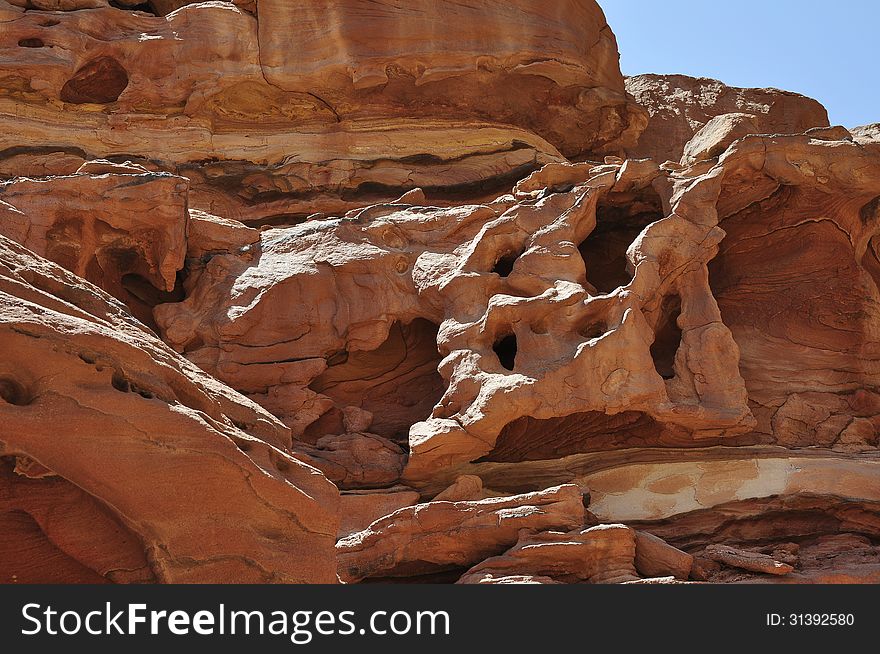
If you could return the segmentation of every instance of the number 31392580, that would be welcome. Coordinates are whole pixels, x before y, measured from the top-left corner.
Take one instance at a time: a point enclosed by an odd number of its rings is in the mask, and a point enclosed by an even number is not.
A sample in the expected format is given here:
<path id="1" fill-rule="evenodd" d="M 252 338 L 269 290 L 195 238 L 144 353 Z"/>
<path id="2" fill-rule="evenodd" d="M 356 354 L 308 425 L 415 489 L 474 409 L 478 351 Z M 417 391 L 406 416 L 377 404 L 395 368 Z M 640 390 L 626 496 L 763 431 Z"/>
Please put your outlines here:
<path id="1" fill-rule="evenodd" d="M 787 622 L 789 626 L 853 626 L 855 622 L 855 618 L 854 614 L 789 614 Z"/>

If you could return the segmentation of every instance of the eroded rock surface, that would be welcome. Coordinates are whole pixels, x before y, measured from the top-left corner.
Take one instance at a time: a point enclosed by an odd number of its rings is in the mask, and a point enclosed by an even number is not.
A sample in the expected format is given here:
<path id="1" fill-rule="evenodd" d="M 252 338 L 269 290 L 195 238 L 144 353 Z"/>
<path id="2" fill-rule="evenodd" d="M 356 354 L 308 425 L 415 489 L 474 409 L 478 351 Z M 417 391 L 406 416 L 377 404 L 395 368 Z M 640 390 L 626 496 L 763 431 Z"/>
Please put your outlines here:
<path id="1" fill-rule="evenodd" d="M 555 529 L 571 529 L 584 523 L 584 509 L 581 490 L 573 484 L 530 494 L 468 502 L 431 502 L 401 509 L 373 523 L 365 530 L 345 537 L 337 543 L 340 579 L 347 582 L 358 581 L 368 577 L 395 577 L 427 574 L 467 567 L 515 544 L 521 530 L 540 531 Z"/>
<path id="2" fill-rule="evenodd" d="M 175 354 L 125 311 L 123 306 L 95 287 L 0 235 L 0 438 L 3 465 L 2 504 L 4 524 L 11 521 L 18 536 L 3 538 L 4 573 L 40 582 L 53 579 L 49 566 L 65 581 L 145 581 L 152 578 L 165 582 L 332 582 L 335 578 L 333 543 L 336 535 L 338 491 L 322 474 L 288 454 L 289 433 L 275 418 Z M 17 473 L 34 480 L 25 481 L 9 468 L 18 460 Z"/>
<path id="3" fill-rule="evenodd" d="M 566 0 L 545 7 L 528 1 L 465 4 L 449 1 L 421 0 L 404 11 L 397 3 L 350 0 L 292 4 L 286 0 L 260 0 L 254 16 L 255 3 L 152 1 L 153 12 L 125 11 L 97 0 L 33 3 L 1 4 L 0 60 L 4 68 L 0 114 L 0 161 L 14 157 L 16 174 L 39 175 L 48 166 L 56 173 L 73 173 L 78 158 L 134 156 L 150 168 L 184 175 L 192 181 L 191 208 L 257 224 L 297 222 L 314 213 L 334 213 L 396 197 L 416 185 L 445 201 L 485 197 L 505 189 L 546 162 L 598 152 L 617 153 L 634 144 L 647 122 L 647 113 L 626 95 L 614 37 L 595 1 Z M 72 10 L 59 12 L 24 11 L 21 7 Z"/>
<path id="4" fill-rule="evenodd" d="M 650 115 L 648 126 L 642 134 L 636 147 L 627 150 L 632 157 L 651 157 L 660 163 L 669 160 L 677 162 L 682 156 L 685 145 L 712 120 L 725 114 L 738 113 L 749 114 L 754 122 L 754 134 L 788 134 L 801 133 L 809 129 L 829 126 L 827 111 L 818 101 L 798 94 L 777 89 L 755 89 L 731 87 L 717 80 L 679 75 L 644 74 L 626 78 L 626 89 Z"/>
<path id="5" fill-rule="evenodd" d="M 384 2 L 0 0 L 0 448 L 0 580 L 14 582 L 310 582 L 408 580 L 429 583 L 754 583 L 877 582 L 880 576 L 880 144 L 877 126 L 831 127 L 820 103 L 784 90 L 732 88 L 714 80 L 652 75 L 622 78 L 613 34 L 596 2 Z"/>

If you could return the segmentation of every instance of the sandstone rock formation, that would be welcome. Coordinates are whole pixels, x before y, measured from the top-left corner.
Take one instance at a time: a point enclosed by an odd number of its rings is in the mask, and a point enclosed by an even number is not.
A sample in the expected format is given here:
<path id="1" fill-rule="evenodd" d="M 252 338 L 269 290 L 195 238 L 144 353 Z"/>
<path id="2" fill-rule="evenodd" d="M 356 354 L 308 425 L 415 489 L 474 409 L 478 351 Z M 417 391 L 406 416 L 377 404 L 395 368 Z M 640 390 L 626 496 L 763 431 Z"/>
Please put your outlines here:
<path id="1" fill-rule="evenodd" d="M 429 574 L 468 566 L 504 550 L 514 544 L 522 530 L 542 532 L 558 528 L 570 529 L 584 523 L 584 509 L 581 490 L 572 484 L 536 493 L 470 502 L 454 502 L 437 501 L 401 509 L 373 523 L 365 530 L 342 538 L 337 545 L 340 579 L 349 582 L 371 577 L 393 577 Z"/>
<path id="2" fill-rule="evenodd" d="M 676 75 L 645 74 L 627 78 L 626 89 L 650 115 L 647 127 L 642 134 L 636 147 L 626 150 L 631 157 L 652 157 L 659 163 L 669 160 L 680 161 L 685 145 L 712 120 L 727 114 L 747 114 L 754 125 L 752 134 L 788 134 L 801 133 L 811 128 L 829 126 L 827 111 L 817 101 L 795 93 L 773 89 L 750 89 L 730 87 L 717 80 Z"/>
<path id="3" fill-rule="evenodd" d="M 83 158 L 127 156 L 151 168 L 183 175 L 192 180 L 191 208 L 251 222 L 296 222 L 313 213 L 338 212 L 400 195 L 400 190 L 419 185 L 441 199 L 482 198 L 504 189 L 544 163 L 594 152 L 615 153 L 634 144 L 648 117 L 625 93 L 614 37 L 596 3 L 572 0 L 545 6 L 528 1 L 468 4 L 422 0 L 405 12 L 394 3 L 353 0 L 292 4 L 286 0 L 259 0 L 259 20 L 247 11 L 249 3 L 153 1 L 158 16 L 122 11 L 103 2 L 42 3 L 67 12 L 25 11 L 4 1 L 0 3 L 0 56 L 5 72 L 0 107 L 0 160 L 14 156 L 13 174 L 70 173 Z M 50 7 L 23 1 L 16 4 L 45 9 Z"/>
<path id="4" fill-rule="evenodd" d="M 211 378 L 161 343 L 107 294 L 0 235 L 0 422 L 0 456 L 3 462 L 3 525 L 13 525 L 3 539 L 4 581 L 88 581 L 92 580 L 186 582 L 331 582 L 336 578 L 332 547 L 337 527 L 337 490 L 319 472 L 288 455 L 289 432 L 268 413 Z"/>
<path id="5" fill-rule="evenodd" d="M 486 2 L 379 2 L 0 0 L 0 409 L 0 582 L 359 582 L 488 583 L 879 582 L 880 576 L 880 140 L 876 126 L 833 128 L 819 102 L 795 94 L 678 76 L 621 76 L 614 36 L 593 0 Z"/>

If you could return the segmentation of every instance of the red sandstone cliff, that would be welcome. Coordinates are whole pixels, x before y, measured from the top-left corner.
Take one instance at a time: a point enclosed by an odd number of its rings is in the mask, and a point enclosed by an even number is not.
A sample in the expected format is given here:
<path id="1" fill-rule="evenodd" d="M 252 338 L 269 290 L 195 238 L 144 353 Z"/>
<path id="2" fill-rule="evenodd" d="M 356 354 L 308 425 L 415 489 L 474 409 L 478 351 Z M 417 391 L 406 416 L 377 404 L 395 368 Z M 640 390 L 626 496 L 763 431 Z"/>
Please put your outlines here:
<path id="1" fill-rule="evenodd" d="M 398 4 L 362 1 L 140 2 L 0 0 L 0 582 L 347 582 L 401 578 L 458 583 L 563 583 L 880 581 L 880 144 L 874 128 L 832 128 L 819 102 L 780 90 L 730 88 L 714 80 L 652 75 L 622 78 L 613 34 L 594 0 Z"/>

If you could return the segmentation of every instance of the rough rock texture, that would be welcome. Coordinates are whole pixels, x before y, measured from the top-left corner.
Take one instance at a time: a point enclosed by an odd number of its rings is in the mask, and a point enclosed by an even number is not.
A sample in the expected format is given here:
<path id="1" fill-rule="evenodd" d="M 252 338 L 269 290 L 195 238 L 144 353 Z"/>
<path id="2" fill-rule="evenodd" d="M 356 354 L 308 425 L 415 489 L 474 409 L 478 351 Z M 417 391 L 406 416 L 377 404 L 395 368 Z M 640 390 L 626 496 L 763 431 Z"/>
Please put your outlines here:
<path id="1" fill-rule="evenodd" d="M 403 486 L 396 486 L 389 489 L 357 490 L 340 493 L 340 524 L 338 534 L 340 538 L 366 529 L 375 521 L 393 513 L 399 509 L 420 503 L 420 495 L 415 491 Z"/>
<path id="2" fill-rule="evenodd" d="M 158 306 L 155 315 L 166 341 L 229 385 L 245 392 L 286 421 L 297 439 L 348 431 L 337 416 L 356 409 L 368 412 L 366 427 L 387 438 L 404 438 L 409 424 L 407 483 L 434 489 L 445 480 L 451 484 L 456 466 L 477 460 L 512 461 L 627 446 L 715 443 L 748 432 L 754 425 L 737 367 L 736 347 L 709 291 L 707 263 L 723 234 L 712 224 L 695 224 L 677 215 L 649 226 L 640 239 L 634 278 L 628 277 L 625 247 L 605 235 L 619 215 L 641 227 L 662 215 L 661 201 L 652 184 L 661 172 L 652 162 L 544 169 L 518 184 L 513 200 L 447 209 L 397 204 L 370 208 L 338 220 L 312 221 L 292 229 L 263 231 L 260 257 L 215 256 L 194 282 L 185 302 Z M 545 188 L 572 174 L 581 178 L 572 190 L 534 197 L 531 187 Z M 371 379 L 370 390 L 353 393 L 338 382 L 353 377 Z M 540 421 L 558 422 L 557 428 L 542 430 Z M 620 430 L 620 425 L 633 425 L 632 436 Z M 290 311 L 298 299 L 307 308 Z M 559 420 L 571 419 L 567 434 Z"/>
<path id="3" fill-rule="evenodd" d="M 152 322 L 152 307 L 160 301 L 171 299 L 177 282 L 177 272 L 183 268 L 187 247 L 187 202 L 188 180 L 171 175 L 142 172 L 119 174 L 111 168 L 86 174 L 34 179 L 20 178 L 0 183 L 0 233 L 20 243 L 32 251 L 59 264 L 125 302 L 143 322 Z"/>
<path id="4" fill-rule="evenodd" d="M 623 525 L 604 525 L 567 533 L 550 531 L 521 537 L 515 546 L 502 555 L 487 559 L 469 570 L 458 582 L 465 584 L 505 583 L 515 576 L 526 575 L 535 580 L 551 581 L 565 583 L 624 583 L 638 579 L 634 566 L 636 544 L 634 532 Z"/>
<path id="5" fill-rule="evenodd" d="M 362 0 L 292 3 L 285 0 L 259 0 L 258 21 L 246 3 L 158 1 L 151 4 L 160 16 L 122 11 L 103 2 L 59 2 L 57 9 L 96 8 L 47 14 L 0 3 L 0 59 L 3 69 L 0 112 L 0 161 L 15 157 L 17 174 L 71 173 L 85 157 L 137 157 L 146 167 L 186 175 L 193 183 L 190 207 L 248 222 L 296 222 L 313 213 L 342 211 L 397 196 L 416 185 L 443 199 L 480 198 L 506 187 L 546 162 L 598 152 L 618 152 L 635 143 L 648 117 L 626 94 L 618 64 L 616 41 L 597 4 L 591 0 L 565 0 L 545 6 L 526 0 L 466 4 L 450 1 L 420 0 L 403 11 L 397 3 Z"/>
<path id="6" fill-rule="evenodd" d="M 729 566 L 749 571 L 774 575 L 785 575 L 795 570 L 791 565 L 777 561 L 771 556 L 757 552 L 750 552 L 723 545 L 713 545 L 706 548 L 705 555 L 710 559 Z"/>
<path id="7" fill-rule="evenodd" d="M 796 94 L 679 76 L 621 77 L 614 36 L 593 0 L 556 2 L 211 1 L 0 0 L 0 561 L 0 582 L 415 582 L 430 583 L 880 583 L 880 130 L 831 127 L 821 104 Z"/>
<path id="8" fill-rule="evenodd" d="M 852 129 L 851 132 L 854 139 L 860 143 L 865 144 L 872 142 L 880 142 L 880 122 L 858 127 Z"/>
<path id="9" fill-rule="evenodd" d="M 571 529 L 585 522 L 581 490 L 572 484 L 525 495 L 468 502 L 434 502 L 401 509 L 373 523 L 364 531 L 352 534 L 340 540 L 337 545 L 340 580 L 351 582 L 370 577 L 395 577 L 426 574 L 468 566 L 506 549 L 515 543 L 521 530 L 542 531 L 561 528 Z"/>
<path id="10" fill-rule="evenodd" d="M 635 535 L 636 550 L 634 563 L 638 573 L 647 578 L 660 578 L 668 576 L 682 580 L 689 579 L 693 567 L 694 557 L 670 545 L 661 539 L 647 532 L 637 531 Z"/>
<path id="11" fill-rule="evenodd" d="M 717 80 L 676 75 L 643 74 L 627 78 L 626 89 L 649 113 L 650 119 L 636 147 L 626 150 L 631 157 L 653 157 L 658 163 L 681 160 L 685 144 L 715 117 L 733 113 L 750 114 L 755 124 L 753 134 L 791 134 L 829 125 L 827 112 L 819 102 L 801 95 L 776 89 L 754 89 L 730 87 Z"/>
<path id="12" fill-rule="evenodd" d="M 4 463 L 0 506 L 13 534 L 3 537 L 3 581 L 93 580 L 187 582 L 331 582 L 335 579 L 333 549 L 337 520 L 337 490 L 319 472 L 288 455 L 289 433 L 274 417 L 210 377 L 162 344 L 109 295 L 0 235 L 0 454 Z"/>

